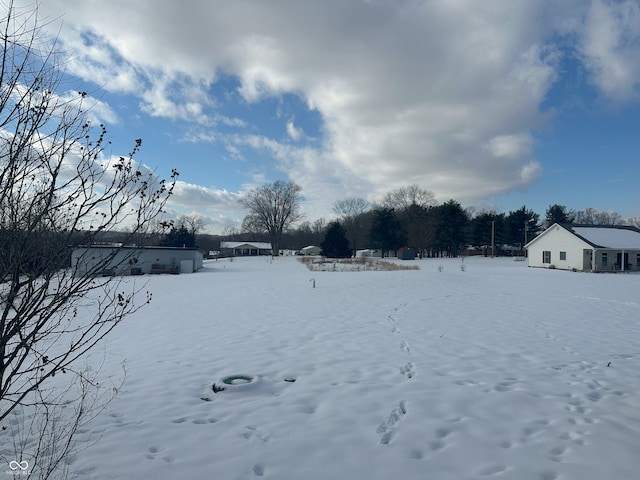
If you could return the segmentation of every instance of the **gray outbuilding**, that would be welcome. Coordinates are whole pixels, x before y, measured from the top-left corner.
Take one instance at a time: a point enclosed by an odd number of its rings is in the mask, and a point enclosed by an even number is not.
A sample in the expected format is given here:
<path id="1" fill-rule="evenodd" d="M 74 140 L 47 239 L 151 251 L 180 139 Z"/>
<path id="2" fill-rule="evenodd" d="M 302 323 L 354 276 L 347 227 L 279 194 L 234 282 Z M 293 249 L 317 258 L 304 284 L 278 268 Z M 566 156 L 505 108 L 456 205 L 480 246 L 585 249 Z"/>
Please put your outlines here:
<path id="1" fill-rule="evenodd" d="M 134 275 L 164 273 L 178 274 L 195 272 L 203 267 L 203 253 L 196 248 L 181 247 L 125 246 L 115 244 L 103 245 L 81 246 L 73 248 L 71 260 L 71 266 L 77 275 L 92 275 L 97 276 L 120 275 Z"/>

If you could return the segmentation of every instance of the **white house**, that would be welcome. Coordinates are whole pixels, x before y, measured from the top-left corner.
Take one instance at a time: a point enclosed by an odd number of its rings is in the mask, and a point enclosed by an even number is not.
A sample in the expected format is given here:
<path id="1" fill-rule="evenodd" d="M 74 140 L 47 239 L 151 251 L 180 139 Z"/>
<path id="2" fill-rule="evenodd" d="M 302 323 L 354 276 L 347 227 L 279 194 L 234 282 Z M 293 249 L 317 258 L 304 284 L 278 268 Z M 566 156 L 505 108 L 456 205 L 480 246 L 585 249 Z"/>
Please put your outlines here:
<path id="1" fill-rule="evenodd" d="M 106 245 L 79 246 L 73 249 L 71 259 L 71 266 L 77 275 L 136 275 L 154 273 L 192 273 L 203 267 L 203 254 L 196 248 L 172 247 L 157 247 L 123 246 L 118 244 Z"/>
<path id="2" fill-rule="evenodd" d="M 640 271 L 640 230 L 630 226 L 570 225 L 554 224 L 524 246 L 528 253 L 528 265 L 532 267 L 553 268 L 582 271 Z"/>
<path id="3" fill-rule="evenodd" d="M 248 256 L 271 255 L 272 251 L 271 243 L 261 242 L 236 242 L 224 241 L 220 243 L 221 256 Z"/>

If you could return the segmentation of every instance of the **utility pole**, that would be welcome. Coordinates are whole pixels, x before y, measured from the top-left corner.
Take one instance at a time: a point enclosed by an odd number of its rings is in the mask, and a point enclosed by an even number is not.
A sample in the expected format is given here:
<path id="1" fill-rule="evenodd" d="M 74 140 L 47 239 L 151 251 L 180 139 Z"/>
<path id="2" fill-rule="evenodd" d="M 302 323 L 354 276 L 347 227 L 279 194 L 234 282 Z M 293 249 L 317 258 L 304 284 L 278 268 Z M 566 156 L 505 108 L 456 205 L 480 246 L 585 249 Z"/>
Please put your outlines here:
<path id="1" fill-rule="evenodd" d="M 492 254 L 492 258 L 494 258 L 495 254 L 495 220 L 492 220 L 491 241 Z"/>

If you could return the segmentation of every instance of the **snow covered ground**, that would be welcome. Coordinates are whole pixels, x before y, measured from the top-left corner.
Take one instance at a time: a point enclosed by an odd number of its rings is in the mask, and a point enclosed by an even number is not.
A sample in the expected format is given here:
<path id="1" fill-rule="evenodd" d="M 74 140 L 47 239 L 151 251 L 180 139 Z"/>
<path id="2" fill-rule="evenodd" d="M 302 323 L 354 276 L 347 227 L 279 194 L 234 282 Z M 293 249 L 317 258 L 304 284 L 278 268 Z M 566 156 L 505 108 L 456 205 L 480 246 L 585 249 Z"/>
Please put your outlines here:
<path id="1" fill-rule="evenodd" d="M 417 479 L 620 480 L 640 478 L 640 274 L 589 274 L 527 268 L 526 263 L 507 259 L 469 258 L 463 272 L 460 259 L 415 260 L 421 270 L 381 272 L 311 272 L 292 257 L 273 260 L 264 258 L 221 260 L 192 275 L 148 277 L 153 302 L 128 320 L 108 337 L 103 373 L 118 378 L 124 362 L 128 377 L 120 394 L 90 426 L 103 435 L 97 444 L 71 458 L 71 471 L 81 479 L 323 479 Z M 217 394 L 210 388 L 228 375 L 253 376 L 254 382 L 232 385 Z"/>

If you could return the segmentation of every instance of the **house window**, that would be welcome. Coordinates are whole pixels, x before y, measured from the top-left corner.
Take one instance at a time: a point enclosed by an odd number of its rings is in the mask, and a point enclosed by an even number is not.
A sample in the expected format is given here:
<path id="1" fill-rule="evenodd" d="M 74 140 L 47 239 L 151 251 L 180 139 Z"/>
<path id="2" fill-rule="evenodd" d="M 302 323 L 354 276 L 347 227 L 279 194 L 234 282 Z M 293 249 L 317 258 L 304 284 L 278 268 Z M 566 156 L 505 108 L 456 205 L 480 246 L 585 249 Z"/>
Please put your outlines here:
<path id="1" fill-rule="evenodd" d="M 605 251 L 605 253 L 602 253 L 602 267 L 604 267 L 608 266 L 608 255 Z"/>
<path id="2" fill-rule="evenodd" d="M 566 261 L 566 251 L 560 251 L 559 254 L 559 259 L 562 261 Z"/>
<path id="3" fill-rule="evenodd" d="M 543 251 L 543 257 L 542 262 L 548 264 L 552 263 L 551 262 L 551 252 L 549 251 Z"/>
<path id="4" fill-rule="evenodd" d="M 636 267 L 640 268 L 640 254 L 637 254 Z"/>

